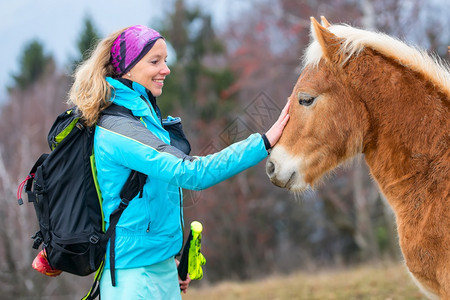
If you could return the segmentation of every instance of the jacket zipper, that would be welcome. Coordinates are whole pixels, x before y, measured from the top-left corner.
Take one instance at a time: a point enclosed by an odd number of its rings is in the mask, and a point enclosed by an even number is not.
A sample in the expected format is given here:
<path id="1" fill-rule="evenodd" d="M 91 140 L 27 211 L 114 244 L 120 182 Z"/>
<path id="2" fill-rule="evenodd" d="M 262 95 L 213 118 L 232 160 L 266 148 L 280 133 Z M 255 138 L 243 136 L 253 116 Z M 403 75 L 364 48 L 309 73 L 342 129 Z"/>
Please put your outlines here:
<path id="1" fill-rule="evenodd" d="M 182 234 L 181 248 L 179 252 L 180 254 L 183 249 L 184 237 L 184 226 L 182 210 L 182 201 L 181 192 L 181 188 L 179 186 L 179 198 L 180 216 L 180 223 Z"/>

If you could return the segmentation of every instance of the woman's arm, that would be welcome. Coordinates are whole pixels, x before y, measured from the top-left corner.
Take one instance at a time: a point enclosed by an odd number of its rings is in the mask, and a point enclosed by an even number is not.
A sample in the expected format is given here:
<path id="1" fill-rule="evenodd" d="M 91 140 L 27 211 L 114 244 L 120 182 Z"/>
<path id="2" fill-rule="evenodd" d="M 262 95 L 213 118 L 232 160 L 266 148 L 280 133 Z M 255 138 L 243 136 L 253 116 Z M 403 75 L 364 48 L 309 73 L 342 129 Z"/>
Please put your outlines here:
<path id="1" fill-rule="evenodd" d="M 142 123 L 125 118 L 108 117 L 97 127 L 96 138 L 97 145 L 96 152 L 96 158 L 103 158 L 137 171 L 144 173 L 151 177 L 163 180 L 186 189 L 197 190 L 205 189 L 239 173 L 248 168 L 257 164 L 267 156 L 267 152 L 262 136 L 254 133 L 245 140 L 233 144 L 219 152 L 205 156 L 189 156 L 176 148 L 165 143 L 148 130 Z M 277 142 L 289 117 L 287 113 L 289 105 L 287 104 L 276 122 L 266 134 L 271 146 Z"/>

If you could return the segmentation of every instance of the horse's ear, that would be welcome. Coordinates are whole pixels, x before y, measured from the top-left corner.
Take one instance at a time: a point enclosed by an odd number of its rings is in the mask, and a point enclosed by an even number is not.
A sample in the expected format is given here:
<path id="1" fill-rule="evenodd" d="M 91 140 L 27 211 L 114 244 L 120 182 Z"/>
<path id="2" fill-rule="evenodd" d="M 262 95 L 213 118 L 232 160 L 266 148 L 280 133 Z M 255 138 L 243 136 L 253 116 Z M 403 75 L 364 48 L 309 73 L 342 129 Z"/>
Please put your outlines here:
<path id="1" fill-rule="evenodd" d="M 330 27 L 331 25 L 328 21 L 324 16 L 321 16 L 321 25 L 326 28 Z"/>
<path id="2" fill-rule="evenodd" d="M 339 63 L 342 59 L 339 51 L 341 43 L 341 39 L 335 35 L 326 28 L 318 23 L 318 21 L 313 17 L 311 17 L 311 31 L 315 39 L 320 45 L 322 49 L 324 58 L 330 61 L 335 63 Z M 329 24 L 328 21 L 324 20 Z"/>

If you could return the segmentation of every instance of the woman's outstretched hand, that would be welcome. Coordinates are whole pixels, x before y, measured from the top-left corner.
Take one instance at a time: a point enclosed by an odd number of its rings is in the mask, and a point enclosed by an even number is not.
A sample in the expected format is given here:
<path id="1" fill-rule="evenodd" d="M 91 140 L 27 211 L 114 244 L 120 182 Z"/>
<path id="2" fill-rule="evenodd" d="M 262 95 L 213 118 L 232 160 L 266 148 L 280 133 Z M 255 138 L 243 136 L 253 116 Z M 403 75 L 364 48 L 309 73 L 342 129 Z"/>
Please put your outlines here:
<path id="1" fill-rule="evenodd" d="M 289 119 L 289 114 L 288 114 L 290 102 L 288 101 L 280 114 L 279 118 L 265 134 L 272 148 L 276 143 L 277 143 L 282 134 L 283 130 Z"/>

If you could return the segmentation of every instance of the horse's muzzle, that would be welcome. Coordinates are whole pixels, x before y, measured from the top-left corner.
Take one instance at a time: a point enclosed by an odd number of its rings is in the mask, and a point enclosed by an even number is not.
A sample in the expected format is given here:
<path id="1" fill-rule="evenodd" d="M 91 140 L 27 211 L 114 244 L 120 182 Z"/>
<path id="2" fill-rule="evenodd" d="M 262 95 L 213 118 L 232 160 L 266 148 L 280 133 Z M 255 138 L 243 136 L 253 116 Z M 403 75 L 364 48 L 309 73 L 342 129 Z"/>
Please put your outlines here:
<path id="1" fill-rule="evenodd" d="M 279 187 L 284 188 L 290 188 L 290 186 L 295 179 L 295 172 L 293 172 L 288 176 L 285 177 L 284 180 L 277 176 L 277 163 L 273 161 L 269 158 L 267 161 L 266 166 L 266 172 L 269 178 L 273 184 Z"/>

